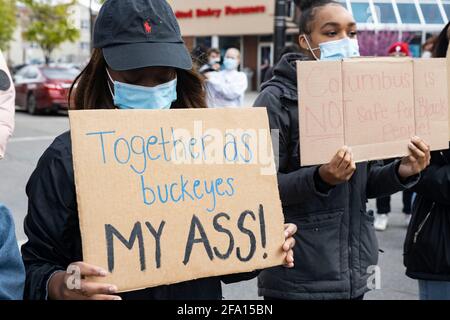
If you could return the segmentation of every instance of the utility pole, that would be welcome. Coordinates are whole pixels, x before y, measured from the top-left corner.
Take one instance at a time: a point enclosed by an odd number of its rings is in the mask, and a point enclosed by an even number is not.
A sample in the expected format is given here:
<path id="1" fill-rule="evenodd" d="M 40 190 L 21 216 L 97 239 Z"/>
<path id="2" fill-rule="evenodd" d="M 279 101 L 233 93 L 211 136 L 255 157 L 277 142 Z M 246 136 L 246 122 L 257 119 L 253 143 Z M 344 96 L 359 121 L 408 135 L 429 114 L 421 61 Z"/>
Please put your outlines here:
<path id="1" fill-rule="evenodd" d="M 274 62 L 276 65 L 279 55 L 280 57 L 281 52 L 285 46 L 286 32 L 286 22 L 287 4 L 287 0 L 275 0 L 275 14 L 274 37 L 274 42 L 275 46 L 274 53 Z"/>

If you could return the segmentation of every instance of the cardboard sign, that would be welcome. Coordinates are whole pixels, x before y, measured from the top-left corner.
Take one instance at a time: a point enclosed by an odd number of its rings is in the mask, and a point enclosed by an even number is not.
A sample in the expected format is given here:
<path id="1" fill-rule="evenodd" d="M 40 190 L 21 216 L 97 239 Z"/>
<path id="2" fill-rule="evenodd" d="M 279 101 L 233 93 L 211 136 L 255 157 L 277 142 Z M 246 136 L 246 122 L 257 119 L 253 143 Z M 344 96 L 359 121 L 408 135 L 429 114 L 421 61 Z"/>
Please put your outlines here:
<path id="1" fill-rule="evenodd" d="M 419 136 L 431 145 L 432 150 L 448 149 L 449 116 L 446 59 L 415 60 L 408 58 L 359 58 L 340 61 L 310 61 L 297 63 L 299 93 L 300 150 L 302 166 L 315 165 L 328 163 L 339 149 L 345 145 L 352 147 L 356 162 L 402 157 L 409 154 L 408 144 L 414 135 Z"/>
<path id="2" fill-rule="evenodd" d="M 264 108 L 236 110 L 203 109 L 151 111 L 125 110 L 70 111 L 70 121 L 77 196 L 84 262 L 102 267 L 110 272 L 106 278 L 93 280 L 117 285 L 120 291 L 126 291 L 181 282 L 199 278 L 252 271 L 283 264 L 284 255 L 282 251 L 284 240 L 283 216 L 279 195 L 267 114 Z"/>

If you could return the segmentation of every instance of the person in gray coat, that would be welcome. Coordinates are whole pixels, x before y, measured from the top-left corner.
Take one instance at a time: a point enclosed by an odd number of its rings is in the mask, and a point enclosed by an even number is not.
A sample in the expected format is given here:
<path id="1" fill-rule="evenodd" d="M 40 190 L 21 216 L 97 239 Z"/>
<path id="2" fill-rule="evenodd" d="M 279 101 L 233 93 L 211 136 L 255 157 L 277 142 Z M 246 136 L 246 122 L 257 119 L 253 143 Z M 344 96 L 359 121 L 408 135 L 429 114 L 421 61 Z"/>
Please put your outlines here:
<path id="1" fill-rule="evenodd" d="M 309 60 L 325 58 L 317 48 L 322 43 L 343 39 L 355 46 L 356 41 L 356 25 L 350 13 L 335 0 L 303 1 L 299 43 L 304 53 L 285 55 L 275 69 L 273 78 L 263 85 L 263 89 L 254 105 L 267 107 L 271 129 L 279 129 L 278 182 L 286 222 L 294 223 L 299 227 L 295 237 L 298 245 L 294 248 L 294 255 L 297 263 L 293 269 L 274 268 L 262 271 L 258 278 L 259 294 L 267 299 L 305 299 L 309 300 L 362 299 L 369 288 L 368 283 L 378 261 L 378 245 L 373 224 L 375 218 L 366 211 L 366 199 L 390 195 L 415 185 L 420 177 L 420 172 L 430 164 L 429 146 L 420 138 L 414 137 L 409 146 L 411 155 L 386 166 L 376 162 L 354 164 L 351 148 L 343 147 L 328 164 L 321 166 L 303 167 L 300 163 L 298 100 L 296 62 L 300 60 Z M 351 53 L 357 51 L 344 48 L 343 52 Z"/>

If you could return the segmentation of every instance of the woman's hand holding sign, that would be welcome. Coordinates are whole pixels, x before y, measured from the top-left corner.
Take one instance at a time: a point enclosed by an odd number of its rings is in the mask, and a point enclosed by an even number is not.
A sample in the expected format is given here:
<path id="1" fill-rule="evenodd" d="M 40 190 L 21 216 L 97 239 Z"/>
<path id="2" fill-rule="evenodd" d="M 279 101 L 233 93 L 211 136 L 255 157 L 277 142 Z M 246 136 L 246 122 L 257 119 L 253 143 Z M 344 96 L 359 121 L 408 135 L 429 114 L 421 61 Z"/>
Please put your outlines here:
<path id="1" fill-rule="evenodd" d="M 411 153 L 409 156 L 403 158 L 400 165 L 398 173 L 401 178 L 404 179 L 417 175 L 430 165 L 431 157 L 430 146 L 424 142 L 420 137 L 413 137 L 408 147 Z"/>
<path id="2" fill-rule="evenodd" d="M 66 271 L 57 272 L 50 278 L 48 286 L 48 298 L 54 300 L 121 300 L 120 296 L 115 295 L 118 290 L 116 286 L 111 284 L 98 283 L 90 281 L 85 277 L 106 277 L 108 272 L 99 267 L 82 262 L 77 262 L 70 264 Z M 284 232 L 285 238 L 282 248 L 285 254 L 284 266 L 290 268 L 294 268 L 294 257 L 293 248 L 295 244 L 294 236 L 297 231 L 296 224 L 285 224 L 285 228 Z"/>
<path id="3" fill-rule="evenodd" d="M 329 164 L 323 165 L 319 168 L 319 174 L 322 180 L 332 187 L 350 180 L 356 170 L 356 165 L 353 159 L 352 149 L 346 146 L 339 150 L 330 162 Z M 429 166 L 431 158 L 430 147 L 425 141 L 418 137 L 413 137 L 408 146 L 411 155 L 403 158 L 400 164 L 398 172 L 400 178 L 405 180 L 420 173 Z"/>
<path id="4" fill-rule="evenodd" d="M 295 241 L 294 236 L 296 234 L 297 230 L 297 226 L 294 224 L 285 224 L 285 241 L 282 248 L 285 253 L 286 253 L 285 262 L 284 266 L 287 268 L 293 268 L 294 266 L 294 256 L 293 249 L 295 245 Z"/>
<path id="5" fill-rule="evenodd" d="M 350 180 L 356 170 L 356 165 L 353 159 L 353 154 L 351 148 L 345 146 L 340 149 L 328 164 L 322 165 L 319 169 L 319 174 L 322 180 L 326 183 L 331 186 L 335 186 Z"/>

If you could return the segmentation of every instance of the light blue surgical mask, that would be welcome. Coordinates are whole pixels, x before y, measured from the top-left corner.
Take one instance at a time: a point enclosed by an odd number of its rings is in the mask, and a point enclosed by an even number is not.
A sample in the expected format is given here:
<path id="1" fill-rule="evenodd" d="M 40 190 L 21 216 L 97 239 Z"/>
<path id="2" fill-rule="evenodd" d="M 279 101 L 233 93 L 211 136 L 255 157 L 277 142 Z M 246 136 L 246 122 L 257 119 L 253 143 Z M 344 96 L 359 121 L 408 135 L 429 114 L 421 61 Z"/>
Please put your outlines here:
<path id="1" fill-rule="evenodd" d="M 359 45 L 357 40 L 346 37 L 340 40 L 332 41 L 319 44 L 319 47 L 321 51 L 321 60 L 340 60 L 346 58 L 359 57 L 360 55 L 359 49 Z"/>
<path id="2" fill-rule="evenodd" d="M 106 69 L 109 78 L 114 85 L 114 94 L 109 82 L 108 83 L 109 88 L 114 101 L 114 105 L 120 109 L 144 109 L 155 110 L 170 109 L 173 102 L 177 100 L 177 78 L 169 82 L 153 87 L 148 87 L 128 84 L 113 80 L 108 70 Z"/>
<path id="3" fill-rule="evenodd" d="M 321 54 L 320 60 L 326 61 L 339 60 L 346 58 L 358 57 L 360 56 L 359 45 L 357 39 L 351 39 L 347 37 L 339 40 L 320 43 L 318 48 L 312 49 L 306 36 L 305 35 L 305 39 L 309 48 L 316 60 L 319 60 L 314 51 L 320 50 Z"/>
<path id="4" fill-rule="evenodd" d="M 231 71 L 233 70 L 237 70 L 238 66 L 238 63 L 236 59 L 229 58 L 225 58 L 223 64 L 225 70 Z"/>

